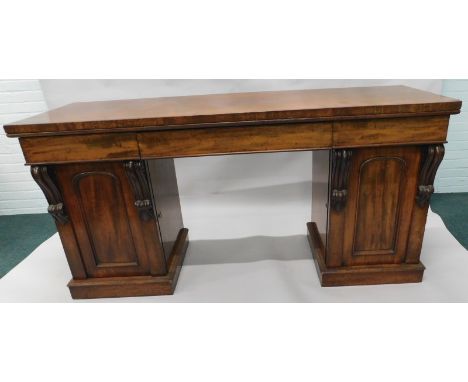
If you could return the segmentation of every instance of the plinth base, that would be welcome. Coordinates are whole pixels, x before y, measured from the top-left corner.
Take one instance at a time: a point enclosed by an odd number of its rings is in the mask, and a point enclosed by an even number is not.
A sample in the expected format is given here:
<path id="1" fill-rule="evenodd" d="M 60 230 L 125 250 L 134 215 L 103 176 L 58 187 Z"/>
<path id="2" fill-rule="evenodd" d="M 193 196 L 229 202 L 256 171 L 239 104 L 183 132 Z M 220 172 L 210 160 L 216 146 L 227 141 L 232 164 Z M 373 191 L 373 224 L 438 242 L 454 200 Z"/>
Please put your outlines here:
<path id="1" fill-rule="evenodd" d="M 330 268 L 325 265 L 325 249 L 321 238 L 315 223 L 307 222 L 308 234 L 308 239 L 313 255 L 317 272 L 322 286 L 326 287 L 331 286 L 368 285 L 383 284 L 412 283 L 421 282 L 425 267 L 420 261 L 418 264 L 389 264 L 362 266 L 347 266 Z"/>
<path id="2" fill-rule="evenodd" d="M 169 295 L 173 294 L 183 262 L 188 245 L 188 229 L 183 228 L 179 233 L 169 261 L 168 272 L 165 276 L 143 276 L 121 277 L 92 278 L 81 280 L 71 280 L 68 285 L 73 299 L 79 299 L 144 296 Z"/>

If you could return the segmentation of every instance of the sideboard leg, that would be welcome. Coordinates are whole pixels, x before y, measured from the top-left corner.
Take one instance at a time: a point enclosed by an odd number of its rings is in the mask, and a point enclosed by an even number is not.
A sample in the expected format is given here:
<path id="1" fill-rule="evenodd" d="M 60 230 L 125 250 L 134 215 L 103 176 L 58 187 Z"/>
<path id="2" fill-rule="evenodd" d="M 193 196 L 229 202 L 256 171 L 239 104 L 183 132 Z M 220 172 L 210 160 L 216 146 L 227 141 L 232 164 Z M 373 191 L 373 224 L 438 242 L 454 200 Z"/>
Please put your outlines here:
<path id="1" fill-rule="evenodd" d="M 80 250 L 76 239 L 74 230 L 66 211 L 63 200 L 55 174 L 55 166 L 35 165 L 31 167 L 31 175 L 43 192 L 49 204 L 47 211 L 54 218 L 55 222 L 73 278 L 77 280 L 81 280 L 87 277 L 86 271 L 80 255 Z"/>
<path id="2" fill-rule="evenodd" d="M 419 260 L 429 199 L 433 191 L 433 184 L 436 171 L 443 157 L 443 145 L 431 145 L 429 146 L 395 146 L 368 148 L 332 150 L 330 156 L 328 198 L 327 208 L 322 213 L 322 220 L 326 217 L 326 230 L 325 235 L 316 223 L 312 222 L 307 224 L 309 240 L 322 286 L 361 285 L 392 283 L 420 282 L 423 276 L 424 266 Z"/>
<path id="3" fill-rule="evenodd" d="M 161 239 L 166 260 L 169 261 L 170 256 L 180 230 L 184 227 L 182 216 L 174 159 L 170 158 L 147 160 L 146 163 L 149 177 L 149 181 L 153 199 L 155 203 L 155 212 L 157 216 Z"/>
<path id="4" fill-rule="evenodd" d="M 32 166 L 31 174 L 43 191 L 49 203 L 48 211 L 55 219 L 73 277 L 68 285 L 73 298 L 119 297 L 173 294 L 188 244 L 188 230 L 183 227 L 178 200 L 178 193 L 172 159 L 149 165 L 145 161 L 105 162 L 94 162 L 48 166 Z M 156 207 L 164 211 L 165 221 Z M 171 199 L 169 204 L 165 199 Z"/>

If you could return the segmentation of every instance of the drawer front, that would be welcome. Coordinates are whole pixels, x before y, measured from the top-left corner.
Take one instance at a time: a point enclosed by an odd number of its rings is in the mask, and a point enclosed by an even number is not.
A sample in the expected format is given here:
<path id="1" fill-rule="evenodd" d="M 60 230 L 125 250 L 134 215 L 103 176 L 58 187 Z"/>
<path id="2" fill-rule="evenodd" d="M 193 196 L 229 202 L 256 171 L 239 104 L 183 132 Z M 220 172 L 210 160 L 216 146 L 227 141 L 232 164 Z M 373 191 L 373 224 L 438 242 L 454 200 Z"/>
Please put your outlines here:
<path id="1" fill-rule="evenodd" d="M 293 124 L 273 125 L 201 128 L 186 130 L 169 130 L 141 133 L 137 134 L 142 159 L 168 157 L 187 157 L 194 156 L 265 152 L 304 150 L 317 149 L 330 147 L 332 142 L 332 123 L 308 123 L 306 124 Z"/>
<path id="2" fill-rule="evenodd" d="M 20 142 L 27 164 L 42 164 L 106 160 L 127 159 L 139 159 L 139 152 L 135 134 L 125 133 L 127 134 L 101 134 L 79 135 L 44 137 L 20 138 Z"/>
<path id="3" fill-rule="evenodd" d="M 447 135 L 449 116 L 433 116 L 435 117 L 401 118 L 375 119 L 358 121 L 339 121 L 333 123 L 333 147 L 353 147 L 394 144 L 409 144 L 426 143 L 445 142 Z"/>

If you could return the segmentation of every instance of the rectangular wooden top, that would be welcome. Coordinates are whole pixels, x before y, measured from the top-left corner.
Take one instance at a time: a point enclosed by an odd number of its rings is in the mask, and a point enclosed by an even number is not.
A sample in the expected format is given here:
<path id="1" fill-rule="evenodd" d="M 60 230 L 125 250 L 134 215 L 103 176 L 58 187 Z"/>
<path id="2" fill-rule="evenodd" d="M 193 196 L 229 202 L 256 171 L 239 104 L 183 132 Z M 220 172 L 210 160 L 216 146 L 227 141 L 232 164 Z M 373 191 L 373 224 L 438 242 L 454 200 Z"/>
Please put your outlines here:
<path id="1" fill-rule="evenodd" d="M 5 130 L 9 136 L 58 135 L 76 133 L 160 130 L 179 128 L 195 128 L 204 126 L 256 124 L 351 119 L 360 119 L 447 114 L 457 114 L 460 110 L 462 101 L 403 86 L 371 87 L 261 92 L 204 95 L 124 100 L 73 103 L 5 126 Z"/>

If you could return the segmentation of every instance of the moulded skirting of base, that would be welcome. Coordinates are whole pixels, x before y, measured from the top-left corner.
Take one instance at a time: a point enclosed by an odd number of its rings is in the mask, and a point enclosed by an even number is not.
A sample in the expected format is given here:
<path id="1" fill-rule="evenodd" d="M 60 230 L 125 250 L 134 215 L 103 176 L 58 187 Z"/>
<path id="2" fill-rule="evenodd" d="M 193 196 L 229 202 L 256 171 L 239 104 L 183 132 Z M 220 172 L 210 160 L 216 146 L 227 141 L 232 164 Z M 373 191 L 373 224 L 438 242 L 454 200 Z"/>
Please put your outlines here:
<path id="1" fill-rule="evenodd" d="M 316 225 L 313 221 L 307 224 L 309 243 L 312 251 L 317 272 L 322 286 L 326 287 L 331 286 L 371 285 L 380 284 L 414 283 L 421 282 L 425 267 L 420 261 L 418 264 L 388 264 L 364 266 L 347 266 L 330 268 L 325 265 L 325 249 Z"/>
<path id="2" fill-rule="evenodd" d="M 163 276 L 141 276 L 121 277 L 91 278 L 80 280 L 72 279 L 68 285 L 73 299 L 79 299 L 144 296 L 170 295 L 174 292 L 189 242 L 188 237 L 188 229 L 185 228 L 180 230 L 169 261 L 169 266 L 168 273 Z"/>

